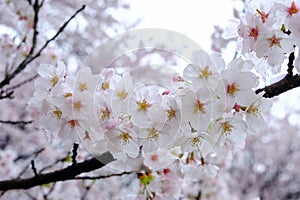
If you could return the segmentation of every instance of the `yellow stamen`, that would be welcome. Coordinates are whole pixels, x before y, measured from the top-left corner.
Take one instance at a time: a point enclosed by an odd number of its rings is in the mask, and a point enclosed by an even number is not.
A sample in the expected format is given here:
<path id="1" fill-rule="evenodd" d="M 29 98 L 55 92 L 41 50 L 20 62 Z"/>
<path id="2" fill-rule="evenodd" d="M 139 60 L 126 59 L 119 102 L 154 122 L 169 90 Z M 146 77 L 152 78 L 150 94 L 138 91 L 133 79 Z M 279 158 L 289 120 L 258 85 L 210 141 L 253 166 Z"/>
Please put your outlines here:
<path id="1" fill-rule="evenodd" d="M 87 83 L 85 82 L 81 82 L 79 85 L 80 92 L 81 91 L 83 91 L 87 89 Z"/>
<path id="2" fill-rule="evenodd" d="M 52 82 L 52 87 L 58 83 L 58 78 L 55 74 L 50 80 L 51 84 Z"/>
<path id="3" fill-rule="evenodd" d="M 207 80 L 210 75 L 212 75 L 212 72 L 210 71 L 208 66 L 205 66 L 204 68 L 200 70 L 201 74 L 198 76 L 201 78 L 205 78 Z"/>
<path id="4" fill-rule="evenodd" d="M 77 110 L 80 110 L 82 106 L 82 105 L 81 101 L 78 101 L 73 103 L 73 108 Z"/>
<path id="5" fill-rule="evenodd" d="M 193 147 L 197 147 L 202 144 L 200 136 L 196 137 L 195 137 L 191 140 L 191 144 Z"/>
<path id="6" fill-rule="evenodd" d="M 255 115 L 257 118 L 258 113 L 259 115 L 260 110 L 258 106 L 254 107 L 256 106 L 250 106 L 247 111 L 247 113 L 251 113 Z"/>
<path id="7" fill-rule="evenodd" d="M 147 103 L 147 102 L 144 98 L 143 101 L 136 101 L 136 103 L 138 106 L 137 110 L 140 111 L 144 111 L 144 112 L 148 110 L 148 109 L 151 105 Z"/>
<path id="8" fill-rule="evenodd" d="M 108 108 L 106 106 L 105 110 L 104 108 L 100 109 L 101 116 L 101 120 L 104 121 L 105 119 L 109 119 L 110 115 L 110 112 Z"/>
<path id="9" fill-rule="evenodd" d="M 228 122 L 223 122 L 222 124 L 221 122 L 222 133 L 226 135 L 230 135 L 232 131 L 233 126 Z"/>
<path id="10" fill-rule="evenodd" d="M 119 134 L 120 143 L 123 145 L 125 145 L 129 143 L 129 141 L 131 138 L 130 134 L 127 132 L 121 132 L 120 136 Z"/>
<path id="11" fill-rule="evenodd" d="M 159 137 L 159 135 L 158 131 L 154 128 L 148 128 L 147 130 L 149 134 L 149 136 L 148 136 L 151 141 L 157 141 Z"/>
<path id="12" fill-rule="evenodd" d="M 54 108 L 56 109 L 52 112 L 54 116 L 58 119 L 61 119 L 62 113 L 62 111 L 57 108 Z"/>
<path id="13" fill-rule="evenodd" d="M 102 84 L 102 89 L 105 90 L 109 89 L 110 87 L 110 85 L 108 81 L 103 83 Z"/>
<path id="14" fill-rule="evenodd" d="M 64 98 L 67 98 L 72 96 L 72 93 L 65 93 L 64 96 Z"/>
<path id="15" fill-rule="evenodd" d="M 174 118 L 176 117 L 176 110 L 175 110 L 171 108 L 167 110 L 166 109 L 167 115 L 167 117 L 169 121 Z"/>
<path id="16" fill-rule="evenodd" d="M 117 96 L 120 97 L 118 98 L 122 100 L 126 98 L 128 94 L 124 89 L 120 91 L 117 93 Z"/>

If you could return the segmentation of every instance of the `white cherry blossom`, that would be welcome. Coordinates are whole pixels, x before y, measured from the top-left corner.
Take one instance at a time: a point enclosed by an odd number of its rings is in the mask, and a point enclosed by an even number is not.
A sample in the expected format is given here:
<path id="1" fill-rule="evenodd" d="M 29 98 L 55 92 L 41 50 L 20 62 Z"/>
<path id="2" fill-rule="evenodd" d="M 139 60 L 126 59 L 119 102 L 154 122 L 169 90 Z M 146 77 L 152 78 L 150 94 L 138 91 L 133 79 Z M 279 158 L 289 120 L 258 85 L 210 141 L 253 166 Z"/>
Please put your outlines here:
<path id="1" fill-rule="evenodd" d="M 185 79 L 192 81 L 193 88 L 195 89 L 204 88 L 208 88 L 213 89 L 216 85 L 216 80 L 219 78 L 218 69 L 222 69 L 223 66 L 224 68 L 224 61 L 220 64 L 219 59 L 217 64 L 212 56 L 208 55 L 209 54 L 204 51 L 195 51 L 192 56 L 192 64 L 190 64 L 184 69 L 183 74 Z M 222 66 L 217 66 L 218 63 L 220 65 Z"/>
<path id="2" fill-rule="evenodd" d="M 271 66 L 275 66 L 280 65 L 286 57 L 284 55 L 293 51 L 293 41 L 289 38 L 287 34 L 286 34 L 281 31 L 267 31 L 260 35 L 257 42 L 256 53 L 257 57 L 261 58 L 262 57 L 266 57 L 268 61 L 268 62 Z"/>

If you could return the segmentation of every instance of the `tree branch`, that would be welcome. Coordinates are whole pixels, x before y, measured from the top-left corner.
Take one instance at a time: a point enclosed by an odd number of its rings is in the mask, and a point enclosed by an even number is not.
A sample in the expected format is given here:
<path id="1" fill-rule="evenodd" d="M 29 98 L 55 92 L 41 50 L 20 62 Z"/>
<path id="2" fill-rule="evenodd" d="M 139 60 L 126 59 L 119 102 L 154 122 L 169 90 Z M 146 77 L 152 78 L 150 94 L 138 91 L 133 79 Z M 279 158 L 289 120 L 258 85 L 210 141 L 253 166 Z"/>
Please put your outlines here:
<path id="1" fill-rule="evenodd" d="M 293 64 L 295 57 L 294 52 L 292 52 L 291 54 L 290 52 L 288 66 L 288 70 L 287 71 L 289 76 L 293 76 L 293 71 L 294 65 Z"/>
<path id="2" fill-rule="evenodd" d="M 79 145 L 76 143 L 73 144 L 72 157 L 72 165 L 76 165 L 77 163 L 76 156 L 77 158 L 77 152 Z"/>
<path id="3" fill-rule="evenodd" d="M 92 158 L 83 162 L 72 165 L 63 169 L 48 173 L 44 174 L 39 174 L 39 176 L 34 176 L 30 178 L 22 179 L 16 179 L 4 181 L 0 181 L 0 191 L 5 191 L 15 189 L 28 189 L 37 186 L 54 182 L 63 181 L 74 179 L 77 175 L 95 170 L 103 167 L 114 160 L 113 156 L 108 152 L 107 152 L 97 157 L 93 158 Z"/>
<path id="4" fill-rule="evenodd" d="M 34 160 L 31 160 L 31 167 L 33 172 L 35 176 L 39 176 L 38 175 L 35 165 Z"/>
<path id="5" fill-rule="evenodd" d="M 39 18 L 38 16 L 40 8 L 41 7 L 39 3 L 39 0 L 35 0 L 34 4 L 33 5 L 31 4 L 34 11 L 34 17 L 33 26 L 33 30 L 32 45 L 28 55 L 29 58 L 34 52 L 36 47 L 37 41 L 37 37 L 39 32 L 38 31 L 38 26 L 37 28 Z"/>
<path id="6" fill-rule="evenodd" d="M 288 67 L 287 71 L 287 75 L 284 78 L 277 82 L 263 88 L 259 89 L 258 89 L 254 92 L 257 94 L 264 91 L 266 93 L 262 96 L 266 98 L 271 98 L 279 95 L 283 93 L 292 89 L 300 86 L 300 77 L 298 74 L 294 75 L 293 76 L 293 72 L 294 64 L 293 64 L 295 57 L 294 52 L 292 52 L 289 56 L 289 60 L 287 65 Z"/>
<path id="7" fill-rule="evenodd" d="M 31 123 L 34 121 L 13 121 L 5 120 L 7 121 L 3 120 L 0 120 L 0 123 L 14 125 L 26 125 Z"/>
<path id="8" fill-rule="evenodd" d="M 289 74 L 284 77 L 284 78 L 277 82 L 265 87 L 261 89 L 256 90 L 255 93 L 257 94 L 264 91 L 266 93 L 262 96 L 266 98 L 271 98 L 279 95 L 283 93 L 292 89 L 300 86 L 300 76 L 297 74 L 293 76 L 290 76 Z"/>
<path id="9" fill-rule="evenodd" d="M 75 16 L 83 10 L 85 9 L 85 5 L 83 5 L 80 9 L 75 12 L 75 14 L 74 14 L 62 25 L 54 36 L 48 40 L 46 42 L 34 56 L 30 59 L 29 59 L 27 64 L 29 63 L 41 55 L 42 51 L 48 46 L 48 44 L 57 38 L 61 32 L 63 32 L 66 27 L 73 18 L 75 18 Z M 1 82 L 0 85 L 1 87 Z"/>

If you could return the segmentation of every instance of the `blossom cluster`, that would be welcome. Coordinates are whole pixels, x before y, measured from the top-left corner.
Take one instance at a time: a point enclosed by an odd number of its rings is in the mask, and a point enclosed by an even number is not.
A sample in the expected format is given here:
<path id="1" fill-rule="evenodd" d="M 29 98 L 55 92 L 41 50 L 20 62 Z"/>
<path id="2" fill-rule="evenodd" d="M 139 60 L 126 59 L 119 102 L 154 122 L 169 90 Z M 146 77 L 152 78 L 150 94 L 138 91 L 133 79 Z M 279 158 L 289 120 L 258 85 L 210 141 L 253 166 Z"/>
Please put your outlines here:
<path id="1" fill-rule="evenodd" d="M 248 134 L 253 134 L 263 128 L 265 123 L 262 113 L 270 108 L 271 103 L 262 97 L 263 94 L 256 95 L 254 91 L 259 86 L 259 77 L 252 71 L 262 72 L 255 64 L 259 60 L 265 60 L 268 67 L 279 68 L 288 54 L 294 52 L 299 42 L 299 3 L 294 1 L 276 1 L 247 1 L 245 12 L 226 34 L 237 39 L 239 55 L 227 65 L 218 53 L 209 54 L 202 50 L 193 52 L 191 63 L 184 68 L 182 75 L 177 74 L 172 77 L 172 85 L 161 83 L 143 82 L 141 76 L 137 81 L 131 70 L 120 74 L 115 68 L 103 68 L 99 74 L 93 74 L 90 66 L 82 66 L 76 74 L 67 73 L 67 68 L 61 61 L 55 66 L 48 64 L 41 64 L 38 69 L 39 78 L 35 82 L 35 92 L 33 98 L 28 102 L 28 107 L 37 125 L 48 133 L 53 142 L 60 142 L 69 148 L 72 143 L 82 143 L 92 154 L 96 155 L 109 151 L 116 160 L 108 166 L 122 170 L 145 170 L 138 175 L 141 187 L 140 197 L 145 198 L 154 196 L 158 199 L 163 199 L 167 197 L 173 199 L 178 198 L 183 190 L 182 186 L 186 180 L 196 180 L 209 174 L 215 176 L 222 162 L 222 155 L 229 154 L 243 148 Z M 299 59 L 296 59 L 295 65 L 299 72 Z M 152 74 L 158 77 L 165 74 Z"/>
<path id="2" fill-rule="evenodd" d="M 171 87 L 153 83 L 143 83 L 134 79 L 130 72 L 119 74 L 112 68 L 103 68 L 100 74 L 93 74 L 91 68 L 87 66 L 81 67 L 76 75 L 68 74 L 64 63 L 60 62 L 55 66 L 47 64 L 40 65 L 38 69 L 39 78 L 35 82 L 36 91 L 28 104 L 28 108 L 38 126 L 47 132 L 54 141 L 59 141 L 71 148 L 70 144 L 82 142 L 91 153 L 100 154 L 109 151 L 118 162 L 126 163 L 129 167 L 122 166 L 122 169 L 147 169 L 152 171 L 161 170 L 175 173 L 171 177 L 181 179 L 194 170 L 202 169 L 204 173 L 215 175 L 218 169 L 217 165 L 210 163 L 217 151 L 235 151 L 243 148 L 247 134 L 253 133 L 263 126 L 264 121 L 262 115 L 263 109 L 268 109 L 270 104 L 260 96 L 255 95 L 253 90 L 258 84 L 258 78 L 254 73 L 246 71 L 248 63 L 239 58 L 234 60 L 226 66 L 224 60 L 217 54 L 210 55 L 202 50 L 193 52 L 192 61 L 183 71 L 183 76 L 175 75 L 171 80 L 175 85 Z M 169 184 L 175 184 L 171 180 Z M 145 194 L 151 195 L 151 191 Z"/>
<path id="3" fill-rule="evenodd" d="M 299 7 L 300 5 L 298 1 L 289 0 L 283 1 L 282 0 L 272 1 L 262 0 L 264 1 L 247 1 L 245 4 L 245 11 L 238 16 L 228 28 L 224 31 L 224 37 L 228 39 L 236 37 L 237 43 L 237 50 L 240 54 L 249 58 L 254 56 L 256 61 L 261 59 L 267 61 L 267 65 L 276 68 L 275 73 L 279 70 L 281 65 L 288 54 L 295 51 L 295 49 L 299 44 Z M 295 66 L 299 72 L 299 65 L 295 63 Z M 225 38 L 219 38 L 220 42 Z"/>

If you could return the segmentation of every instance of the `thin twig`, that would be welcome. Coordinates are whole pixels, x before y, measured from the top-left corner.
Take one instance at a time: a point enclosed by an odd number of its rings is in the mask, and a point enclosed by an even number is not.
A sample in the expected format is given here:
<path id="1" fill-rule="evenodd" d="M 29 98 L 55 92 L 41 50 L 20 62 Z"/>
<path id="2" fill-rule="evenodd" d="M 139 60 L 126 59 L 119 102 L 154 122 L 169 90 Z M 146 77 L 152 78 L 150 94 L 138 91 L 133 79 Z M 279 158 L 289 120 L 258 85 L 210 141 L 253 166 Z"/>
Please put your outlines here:
<path id="1" fill-rule="evenodd" d="M 23 154 L 24 155 L 19 155 L 15 160 L 14 158 L 14 162 L 15 162 L 21 159 L 26 159 L 30 157 L 34 157 L 31 159 L 35 159 L 39 154 L 45 150 L 45 148 L 41 148 L 43 149 L 37 150 L 37 151 L 30 154 L 25 155 Z M 29 164 L 25 166 L 19 173 L 17 177 L 18 180 L 26 171 L 29 167 Z"/>
<path id="2" fill-rule="evenodd" d="M 39 16 L 38 18 L 40 6 L 39 4 L 39 0 L 35 0 L 34 5 L 33 3 L 32 7 L 34 11 L 33 29 L 32 45 L 30 50 L 28 54 L 28 58 L 29 57 L 34 53 L 37 43 L 38 29 L 38 24 Z"/>
<path id="3" fill-rule="evenodd" d="M 81 200 L 85 200 L 87 195 L 88 195 L 88 193 L 93 186 L 96 182 L 94 180 L 90 185 L 86 186 L 85 185 L 85 190 L 82 195 L 81 198 Z"/>
<path id="4" fill-rule="evenodd" d="M 35 176 L 39 176 L 38 175 L 35 165 L 34 160 L 31 160 L 31 168 Z"/>
<path id="5" fill-rule="evenodd" d="M 54 182 L 51 187 L 47 193 L 43 195 L 44 199 L 47 199 L 50 194 L 54 191 L 56 184 L 55 182 Z"/>
<path id="6" fill-rule="evenodd" d="M 36 75 L 33 76 L 15 85 L 10 87 L 5 90 L 6 93 L 10 92 L 28 83 L 32 81 L 38 77 L 37 73 Z"/>
<path id="7" fill-rule="evenodd" d="M 37 150 L 31 153 L 21 154 L 19 154 L 17 158 L 14 159 L 14 162 L 18 162 L 16 161 L 27 159 L 33 156 L 36 158 L 37 156 L 45 150 L 44 146 L 43 148 Z"/>
<path id="8" fill-rule="evenodd" d="M 4 120 L 0 120 L 0 123 L 14 125 L 26 125 L 31 123 L 34 121 L 16 121 Z"/>
<path id="9" fill-rule="evenodd" d="M 48 40 L 46 42 L 34 56 L 30 59 L 30 61 L 29 59 L 27 64 L 31 62 L 31 61 L 35 59 L 39 56 L 40 56 L 42 52 L 48 45 L 48 44 L 57 38 L 61 32 L 63 32 L 66 27 L 73 18 L 79 13 L 83 10 L 85 9 L 85 5 L 83 5 L 80 9 L 75 12 L 75 14 L 74 14 L 62 25 L 54 36 Z M 0 85 L 1 87 L 1 83 Z"/>
<path id="10" fill-rule="evenodd" d="M 76 143 L 73 144 L 72 157 L 72 165 L 76 165 L 77 163 L 76 159 L 77 155 L 77 152 L 79 145 Z"/>
<path id="11" fill-rule="evenodd" d="M 293 72 L 294 64 L 293 64 L 295 57 L 294 52 L 290 53 L 289 57 L 288 68 L 287 73 L 288 71 L 288 75 L 292 77 L 293 76 Z"/>

